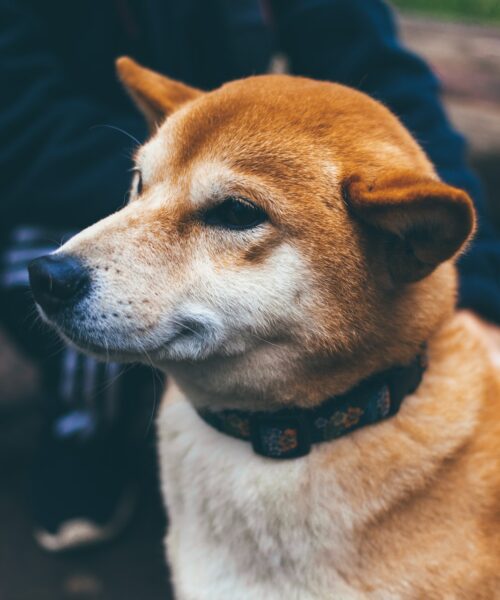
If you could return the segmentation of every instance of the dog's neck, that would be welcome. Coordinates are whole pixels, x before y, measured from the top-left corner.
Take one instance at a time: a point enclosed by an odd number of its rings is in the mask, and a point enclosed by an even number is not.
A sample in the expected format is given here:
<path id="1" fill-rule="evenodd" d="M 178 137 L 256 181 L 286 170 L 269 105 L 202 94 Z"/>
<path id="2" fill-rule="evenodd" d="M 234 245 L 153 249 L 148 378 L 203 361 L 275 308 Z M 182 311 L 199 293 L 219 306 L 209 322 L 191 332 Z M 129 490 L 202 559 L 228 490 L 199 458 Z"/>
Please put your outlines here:
<path id="1" fill-rule="evenodd" d="M 392 358 L 379 351 L 360 352 L 353 356 L 338 357 L 332 354 L 326 355 L 305 356 L 303 350 L 288 346 L 281 347 L 265 345 L 243 356 L 215 358 L 196 363 L 171 363 L 164 369 L 177 383 L 196 408 L 235 409 L 254 411 L 273 411 L 290 406 L 309 408 L 320 405 L 326 398 L 341 395 L 372 375 L 398 365 L 407 364 L 420 352 L 421 344 L 415 343 L 396 358 Z"/>
<path id="2" fill-rule="evenodd" d="M 326 398 L 322 404 L 312 408 L 288 407 L 275 411 L 266 411 L 219 410 L 211 408 L 198 409 L 199 416 L 216 430 L 227 435 L 250 442 L 256 453 L 269 458 L 282 459 L 295 458 L 308 455 L 314 445 L 331 441 L 349 434 L 357 429 L 383 421 L 397 414 L 405 397 L 413 393 L 420 385 L 427 361 L 425 348 L 410 364 L 395 367 L 365 379 L 345 394 Z"/>
<path id="3" fill-rule="evenodd" d="M 423 364 L 413 386 L 411 372 L 401 380 L 406 389 L 400 390 L 395 411 L 391 412 L 392 402 L 389 403 L 389 412 L 381 415 L 377 413 L 371 421 L 361 422 L 357 417 L 365 414 L 373 416 L 373 409 L 380 409 L 378 401 L 365 404 L 354 416 L 356 423 L 349 418 L 353 415 L 336 405 L 326 420 L 337 428 L 338 422 L 337 413 L 342 409 L 342 431 L 332 431 L 329 426 L 327 436 L 319 439 L 314 427 L 321 427 L 316 417 L 326 419 L 318 404 L 311 410 L 299 408 L 299 403 L 287 404 L 292 410 L 282 410 L 284 403 L 255 402 L 253 395 L 236 394 L 232 402 L 223 396 L 222 401 L 215 395 L 200 396 L 202 403 L 187 390 L 193 386 L 182 381 L 182 375 L 172 377 L 164 403 L 164 407 L 180 401 L 187 402 L 197 409 L 198 415 L 210 425 L 224 434 L 244 439 L 251 443 L 257 453 L 272 458 L 291 458 L 304 455 L 313 444 L 332 441 L 360 427 L 383 421 L 396 414 L 401 443 L 413 445 L 415 441 L 415 423 L 420 410 L 423 416 L 420 420 L 423 438 L 430 442 L 422 445 L 432 453 L 448 452 L 462 443 L 474 426 L 474 412 L 485 391 L 472 400 L 468 391 L 471 378 L 475 378 L 477 390 L 490 385 L 489 364 L 482 342 L 466 332 L 468 326 L 466 317 L 456 316 L 446 322 L 428 339 L 426 355 L 429 365 L 423 378 Z M 296 447 L 290 447 L 290 439 L 295 439 L 290 430 L 294 428 L 300 440 L 304 415 L 307 428 L 306 445 L 297 442 L 298 454 L 293 453 Z M 275 433 L 280 426 L 284 435 L 278 446 L 282 452 L 282 440 L 291 456 L 276 456 Z M 449 404 L 439 402 L 440 389 L 453 390 L 454 399 L 452 412 Z M 273 416 L 287 417 L 295 419 L 287 424 L 282 418 L 279 423 L 270 421 Z M 235 413 L 243 429 L 236 423 L 238 432 L 233 431 L 235 423 L 230 413 Z M 442 431 L 449 429 L 448 424 L 454 430 L 452 435 L 442 436 Z M 271 445 L 255 444 L 256 439 L 262 442 L 265 438 Z M 380 473 L 385 472 L 387 465 L 380 464 Z M 272 426 L 273 439 L 266 435 Z M 328 400 L 325 407 L 327 411 L 332 407 Z M 273 415 L 269 413 L 277 410 L 281 414 Z M 214 398 L 213 404 L 208 404 L 209 398 Z M 406 432 L 399 426 L 404 423 Z M 386 398 L 385 394 L 374 399 Z M 244 431 L 248 425 L 248 434 Z"/>
<path id="4" fill-rule="evenodd" d="M 158 366 L 171 376 L 195 408 L 262 410 L 273 411 L 292 406 L 308 408 L 320 405 L 326 398 L 343 394 L 371 375 L 399 365 L 409 364 L 420 351 L 422 345 L 439 332 L 453 316 L 455 279 L 452 265 L 445 265 L 417 286 L 410 286 L 398 294 L 393 291 L 381 303 L 384 307 L 379 316 L 368 322 L 360 324 L 351 340 L 346 341 L 334 330 L 324 330 L 318 323 L 297 324 L 288 331 L 274 332 L 276 337 L 253 346 L 243 354 L 231 356 L 218 355 L 199 361 L 171 362 Z"/>

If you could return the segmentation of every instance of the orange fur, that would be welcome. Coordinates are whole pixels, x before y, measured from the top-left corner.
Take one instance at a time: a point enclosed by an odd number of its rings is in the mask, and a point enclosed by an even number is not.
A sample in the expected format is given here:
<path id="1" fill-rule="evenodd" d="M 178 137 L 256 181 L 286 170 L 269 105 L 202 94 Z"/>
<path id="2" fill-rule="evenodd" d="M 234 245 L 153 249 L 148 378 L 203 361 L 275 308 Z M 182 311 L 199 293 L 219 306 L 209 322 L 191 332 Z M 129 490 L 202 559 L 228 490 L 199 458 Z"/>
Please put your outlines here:
<path id="1" fill-rule="evenodd" d="M 118 74 L 123 84 L 129 91 L 134 101 L 141 107 L 152 130 L 168 115 L 181 105 L 199 96 L 201 91 L 160 75 L 151 70 L 140 67 L 133 61 L 127 57 L 120 57 L 116 63 Z"/>

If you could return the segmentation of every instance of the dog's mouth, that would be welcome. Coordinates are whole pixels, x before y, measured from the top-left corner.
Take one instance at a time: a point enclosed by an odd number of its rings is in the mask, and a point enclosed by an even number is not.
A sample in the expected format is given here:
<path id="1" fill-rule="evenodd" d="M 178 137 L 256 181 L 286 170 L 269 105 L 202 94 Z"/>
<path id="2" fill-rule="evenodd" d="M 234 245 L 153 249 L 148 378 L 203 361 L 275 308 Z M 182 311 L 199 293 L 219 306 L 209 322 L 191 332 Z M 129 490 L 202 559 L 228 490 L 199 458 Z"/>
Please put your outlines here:
<path id="1" fill-rule="evenodd" d="M 48 315 L 38 303 L 37 308 L 42 320 L 55 330 L 66 342 L 82 352 L 101 360 L 118 360 L 122 362 L 141 362 L 141 357 L 147 356 L 149 360 L 160 352 L 160 347 L 145 343 L 140 337 L 131 332 L 125 335 L 117 331 L 106 331 L 105 327 L 98 327 L 94 321 L 89 323 L 89 319 L 81 319 L 72 311 L 64 311 L 54 315 Z"/>
<path id="2" fill-rule="evenodd" d="M 75 347 L 80 351 L 101 360 L 111 360 L 123 362 L 140 362 L 142 357 L 148 356 L 151 358 L 159 352 L 159 348 L 146 348 L 139 350 L 140 343 L 135 347 L 131 344 L 122 343 L 116 344 L 116 336 L 106 336 L 105 332 L 89 331 L 76 325 L 58 323 L 51 319 L 45 319 L 67 343 Z"/>
<path id="3" fill-rule="evenodd" d="M 120 320 L 113 324 L 86 316 L 82 310 L 65 311 L 55 315 L 47 315 L 42 308 L 38 306 L 42 319 L 57 331 L 64 340 L 81 351 L 101 360 L 111 360 L 123 362 L 143 362 L 155 365 L 169 361 L 201 359 L 214 352 L 220 343 L 217 327 L 209 321 L 205 322 L 188 315 L 167 320 L 167 325 L 162 328 L 139 329 L 128 323 Z"/>
<path id="4" fill-rule="evenodd" d="M 129 362 L 146 362 L 161 366 L 172 361 L 199 361 L 215 355 L 224 356 L 242 354 L 254 341 L 249 342 L 243 327 L 226 320 L 222 311 L 206 302 L 192 298 L 178 298 L 175 304 L 169 308 L 153 310 L 149 301 L 146 307 L 136 305 L 134 312 L 129 301 L 125 301 L 119 293 L 113 293 L 104 280 L 97 278 L 91 268 L 73 256 L 61 254 L 41 258 L 31 265 L 30 278 L 34 297 L 43 320 L 49 324 L 68 342 L 82 352 L 92 355 L 99 359 Z"/>

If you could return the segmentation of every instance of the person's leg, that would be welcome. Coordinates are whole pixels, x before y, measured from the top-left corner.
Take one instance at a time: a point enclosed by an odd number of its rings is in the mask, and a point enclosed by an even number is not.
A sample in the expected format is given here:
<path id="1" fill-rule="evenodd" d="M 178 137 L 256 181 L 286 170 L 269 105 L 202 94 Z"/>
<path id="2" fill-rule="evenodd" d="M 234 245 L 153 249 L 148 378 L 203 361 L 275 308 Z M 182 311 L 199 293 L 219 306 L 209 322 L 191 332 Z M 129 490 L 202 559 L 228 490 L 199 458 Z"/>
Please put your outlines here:
<path id="1" fill-rule="evenodd" d="M 28 287 L 27 266 L 31 260 L 55 249 L 68 235 L 25 227 L 13 231 L 2 253 L 0 264 L 0 316 L 2 323 L 27 354 L 36 360 L 42 371 L 44 426 L 31 477 L 31 501 L 35 523 L 35 535 L 40 544 L 49 550 L 58 551 L 110 539 L 125 525 L 132 512 L 136 491 L 136 467 L 140 452 L 140 442 L 145 440 L 151 405 L 141 397 L 151 376 L 145 369 L 125 367 L 115 363 L 100 363 L 63 344 L 39 319 Z M 138 436 L 134 430 L 143 427 Z M 141 413 L 148 415 L 141 419 Z"/>

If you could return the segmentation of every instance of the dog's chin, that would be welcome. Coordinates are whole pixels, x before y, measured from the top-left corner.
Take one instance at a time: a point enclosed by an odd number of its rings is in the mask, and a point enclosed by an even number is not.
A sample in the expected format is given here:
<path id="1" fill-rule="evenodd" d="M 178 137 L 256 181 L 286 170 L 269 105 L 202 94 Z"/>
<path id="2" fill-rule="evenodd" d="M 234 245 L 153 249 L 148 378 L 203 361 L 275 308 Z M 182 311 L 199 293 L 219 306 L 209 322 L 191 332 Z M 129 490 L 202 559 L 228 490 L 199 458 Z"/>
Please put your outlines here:
<path id="1" fill-rule="evenodd" d="M 99 327 L 95 323 L 88 323 L 74 318 L 73 314 L 61 314 L 54 318 L 47 315 L 39 306 L 38 309 L 42 319 L 54 329 L 69 344 L 78 350 L 99 360 L 130 363 L 139 362 L 161 368 L 172 362 L 200 362 L 215 356 L 223 357 L 240 355 L 248 351 L 248 343 L 235 332 L 228 337 L 224 327 L 218 326 L 208 319 L 203 322 L 185 319 L 181 327 L 177 318 L 171 326 L 167 321 L 167 325 L 155 332 L 151 331 L 145 335 L 128 329 Z"/>
<path id="2" fill-rule="evenodd" d="M 90 356 L 100 361 L 106 361 L 127 363 L 146 362 L 144 353 L 142 354 L 137 350 L 132 349 L 116 348 L 104 343 L 97 343 L 73 334 L 69 334 L 58 327 L 55 328 L 59 335 L 66 343 L 82 353 Z"/>
<path id="3" fill-rule="evenodd" d="M 54 328 L 63 340 L 76 349 L 99 360 L 128 363 L 141 363 L 160 368 L 172 363 L 187 361 L 193 363 L 202 362 L 214 356 L 233 356 L 242 354 L 248 349 L 242 341 L 231 341 L 218 339 L 214 336 L 191 333 L 176 334 L 166 339 L 161 339 L 155 344 L 146 345 L 143 341 L 128 335 L 120 336 L 115 334 L 107 336 L 104 331 L 99 335 L 91 334 L 80 328 L 75 328 L 61 325 L 45 318 L 46 322 Z"/>
<path id="4" fill-rule="evenodd" d="M 144 348 L 142 344 L 133 344 L 132 339 L 127 343 L 127 339 L 117 339 L 116 335 L 106 335 L 106 332 L 102 332 L 97 336 L 93 333 L 88 332 L 84 327 L 77 326 L 70 321 L 61 323 L 56 319 L 49 318 L 41 307 L 37 306 L 40 315 L 43 321 L 53 329 L 67 344 L 75 349 L 100 361 L 108 361 L 128 363 L 132 363 L 143 362 L 151 365 L 154 357 L 158 354 L 160 348 Z"/>

